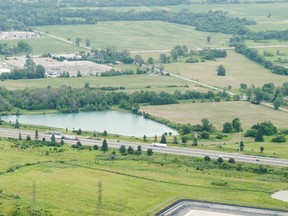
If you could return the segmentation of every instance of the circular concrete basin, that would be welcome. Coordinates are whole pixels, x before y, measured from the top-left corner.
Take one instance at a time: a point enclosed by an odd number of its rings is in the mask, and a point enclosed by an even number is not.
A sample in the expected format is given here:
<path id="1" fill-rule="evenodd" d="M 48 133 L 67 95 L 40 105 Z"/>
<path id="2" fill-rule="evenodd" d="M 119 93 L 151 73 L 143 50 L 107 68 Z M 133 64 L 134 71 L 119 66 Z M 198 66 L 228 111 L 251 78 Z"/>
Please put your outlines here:
<path id="1" fill-rule="evenodd" d="M 288 202 L 288 190 L 280 190 L 282 191 L 275 192 L 275 193 L 271 195 L 272 198 L 280 200 L 286 202 Z"/>

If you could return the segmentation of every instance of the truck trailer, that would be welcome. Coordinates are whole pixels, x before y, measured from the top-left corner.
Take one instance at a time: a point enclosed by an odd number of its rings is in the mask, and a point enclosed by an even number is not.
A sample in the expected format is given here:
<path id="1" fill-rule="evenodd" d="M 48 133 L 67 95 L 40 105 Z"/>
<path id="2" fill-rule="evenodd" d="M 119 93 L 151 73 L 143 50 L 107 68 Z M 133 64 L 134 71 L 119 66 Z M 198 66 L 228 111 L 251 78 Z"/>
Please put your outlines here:
<path id="1" fill-rule="evenodd" d="M 166 148 L 167 146 L 167 144 L 161 143 L 155 143 L 155 142 L 151 144 L 151 146 L 158 147 L 162 147 Z"/>

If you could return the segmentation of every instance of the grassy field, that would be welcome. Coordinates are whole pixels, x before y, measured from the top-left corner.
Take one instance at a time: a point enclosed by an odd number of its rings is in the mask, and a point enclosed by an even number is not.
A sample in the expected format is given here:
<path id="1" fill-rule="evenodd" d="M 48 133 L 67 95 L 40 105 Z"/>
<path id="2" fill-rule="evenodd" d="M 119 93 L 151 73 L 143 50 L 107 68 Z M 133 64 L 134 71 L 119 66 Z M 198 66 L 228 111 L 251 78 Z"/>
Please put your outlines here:
<path id="1" fill-rule="evenodd" d="M 268 48 L 258 49 L 258 53 L 265 57 L 265 59 L 272 61 L 275 64 L 284 66 L 288 66 L 288 47 L 284 48 Z M 269 53 L 270 56 L 264 55 L 264 52 Z M 279 62 L 280 58 L 282 61 Z"/>
<path id="2" fill-rule="evenodd" d="M 34 55 L 38 55 L 47 53 L 56 54 L 76 53 L 80 51 L 84 50 L 84 49 L 55 39 L 49 38 L 35 38 L 33 39 L 23 39 L 23 41 L 24 41 L 30 45 L 33 49 L 33 53 Z M 3 40 L 5 41 L 0 41 L 0 43 L 5 43 L 13 45 L 17 45 L 17 43 L 21 40 Z"/>
<path id="3" fill-rule="evenodd" d="M 287 27 L 288 23 L 287 19 L 285 20 L 277 20 L 273 19 L 275 20 L 271 20 L 263 22 L 258 22 L 258 24 L 256 25 L 249 26 L 249 30 L 250 29 L 254 31 L 259 31 L 276 30 L 287 30 Z"/>
<path id="4" fill-rule="evenodd" d="M 254 124 L 266 121 L 270 121 L 278 127 L 281 128 L 287 128 L 287 123 L 282 120 L 287 118 L 288 114 L 284 112 L 278 111 L 262 106 L 250 104 L 249 102 L 239 101 L 237 102 L 204 103 L 186 104 L 167 105 L 157 106 L 145 106 L 141 107 L 141 110 L 156 116 L 169 119 L 170 120 L 179 123 L 185 123 L 196 124 L 201 123 L 201 118 L 208 118 L 211 123 L 219 130 L 223 130 L 223 124 L 228 121 L 231 122 L 235 118 L 239 118 L 242 122 L 243 128 L 248 129 Z"/>
<path id="5" fill-rule="evenodd" d="M 271 82 L 277 85 L 282 85 L 283 83 L 288 81 L 288 77 L 273 74 L 261 66 L 249 60 L 245 57 L 232 51 L 228 51 L 227 57 L 222 59 L 218 59 L 215 61 L 209 61 L 202 63 L 186 64 L 188 63 L 173 63 L 164 65 L 164 69 L 169 72 L 175 73 L 187 78 L 193 79 L 208 84 L 215 86 L 222 87 L 228 87 L 229 84 L 234 88 L 238 89 L 241 83 L 245 83 L 249 86 L 253 84 L 256 86 L 261 86 L 265 83 Z M 217 76 L 216 68 L 221 64 L 226 68 L 226 76 Z"/>
<path id="6" fill-rule="evenodd" d="M 270 198 L 271 193 L 287 187 L 288 183 L 282 176 L 269 174 L 261 175 L 245 171 L 218 169 L 216 165 L 210 165 L 196 161 L 191 158 L 157 154 L 151 157 L 143 156 L 120 156 L 117 149 L 115 161 L 110 159 L 111 150 L 103 156 L 100 151 L 74 150 L 69 147 L 61 147 L 64 151 L 60 153 L 53 148 L 41 147 L 28 148 L 24 149 L 9 147 L 13 142 L 1 140 L 0 146 L 5 146 L 0 151 L 1 172 L 0 181 L 1 192 L 0 197 L 0 212 L 8 213 L 16 204 L 18 208 L 31 205 L 31 209 L 41 209 L 50 211 L 54 215 L 95 215 L 97 211 L 97 185 L 100 180 L 103 185 L 101 214 L 111 216 L 144 215 L 156 206 L 173 197 L 189 198 L 202 200 L 279 209 L 288 209 L 285 203 Z M 27 164 L 15 172 L 5 172 L 13 167 Z M 32 207 L 32 199 L 33 182 L 35 182 L 35 203 Z M 50 155 L 45 155 L 47 150 Z M 219 186 L 223 182 L 225 186 Z"/>
<path id="7" fill-rule="evenodd" d="M 259 31 L 272 30 L 278 30 L 287 29 L 287 19 L 288 17 L 286 9 L 288 7 L 288 3 L 263 3 L 259 4 L 254 1 L 247 4 L 202 4 L 202 1 L 200 4 L 182 5 L 174 6 L 150 7 L 114 7 L 104 8 L 108 10 L 127 11 L 131 10 L 140 11 L 163 10 L 167 10 L 177 12 L 181 11 L 183 9 L 188 9 L 195 13 L 204 13 L 210 10 L 219 10 L 228 12 L 229 15 L 244 18 L 255 20 L 257 23 L 257 25 L 249 26 L 251 30 Z M 272 15 L 268 18 L 269 13 Z M 98 9 L 97 7 L 93 9 Z"/>
<path id="8" fill-rule="evenodd" d="M 95 25 L 76 25 L 61 27 L 63 26 L 50 26 L 36 27 L 37 30 L 48 32 L 53 35 L 59 36 L 66 39 L 69 37 L 74 42 L 76 37 L 80 37 L 84 43 L 86 38 L 89 38 L 91 42 L 91 47 L 100 48 L 105 48 L 108 46 L 114 46 L 119 49 L 136 50 L 157 50 L 170 49 L 179 44 L 186 45 L 190 48 L 209 47 L 220 47 L 227 46 L 229 35 L 220 34 L 218 33 L 208 33 L 195 31 L 193 27 L 188 26 L 157 21 L 128 21 L 124 22 L 117 21 L 119 22 L 100 22 Z M 210 44 L 208 44 L 206 39 L 209 34 L 212 39 Z"/>
<path id="9" fill-rule="evenodd" d="M 207 89 L 196 86 L 188 82 L 175 78 L 167 76 L 149 75 L 128 75 L 124 76 L 100 77 L 93 76 L 89 77 L 71 78 L 49 78 L 33 80 L 6 80 L 1 82 L 1 86 L 5 87 L 11 90 L 29 88 L 45 88 L 49 85 L 54 88 L 60 87 L 64 85 L 73 87 L 74 88 L 79 88 L 84 87 L 85 83 L 89 81 L 90 87 L 95 87 L 95 88 L 111 86 L 114 87 L 119 87 L 121 86 L 126 88 L 125 91 L 135 91 L 146 90 L 159 92 L 162 91 L 174 92 L 176 89 L 179 90 L 184 91 L 188 90 L 207 91 Z M 175 84 L 175 88 L 167 87 Z M 148 89 L 147 86 L 151 86 Z"/>

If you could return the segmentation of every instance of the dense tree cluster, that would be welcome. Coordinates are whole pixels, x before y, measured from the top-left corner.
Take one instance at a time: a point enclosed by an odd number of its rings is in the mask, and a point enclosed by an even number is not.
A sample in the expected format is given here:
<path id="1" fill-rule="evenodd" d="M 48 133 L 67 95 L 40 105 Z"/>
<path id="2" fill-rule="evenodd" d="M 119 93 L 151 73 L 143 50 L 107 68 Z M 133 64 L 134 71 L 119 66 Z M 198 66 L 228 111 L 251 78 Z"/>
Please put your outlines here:
<path id="1" fill-rule="evenodd" d="M 157 92 L 142 91 L 129 94 L 122 92 L 105 92 L 99 89 L 87 87 L 85 88 L 75 89 L 64 86 L 60 88 L 54 88 L 48 87 L 45 89 L 29 89 L 9 91 L 4 88 L 0 88 L 0 111 L 3 112 L 11 110 L 13 108 L 17 108 L 27 110 L 33 110 L 56 109 L 63 112 L 93 111 L 110 109 L 111 105 L 118 105 L 124 109 L 131 110 L 136 113 L 139 111 L 139 104 L 159 105 L 164 104 L 173 104 L 178 103 L 178 100 L 197 99 L 212 99 L 217 96 L 227 97 L 227 93 L 218 93 L 216 94 L 210 91 L 207 93 L 192 91 L 188 91 L 184 93 L 177 91 L 173 94 L 169 94 L 164 92 L 156 93 Z"/>
<path id="2" fill-rule="evenodd" d="M 200 61 L 210 60 L 214 60 L 217 58 L 224 58 L 228 55 L 227 54 L 226 50 L 222 50 L 206 48 L 201 50 L 189 50 L 187 46 L 176 45 L 173 49 L 172 48 L 170 53 L 172 60 L 177 60 L 179 57 L 184 58 L 188 57 L 189 58 L 185 61 L 188 63 L 198 62 L 198 59 L 195 58 L 199 58 L 202 60 Z M 194 61 L 192 62 L 191 59 L 194 59 Z M 160 61 L 163 63 L 165 62 Z"/>
<path id="3" fill-rule="evenodd" d="M 256 142 L 264 142 L 264 135 L 266 136 L 270 136 L 274 135 L 278 133 L 278 130 L 276 126 L 275 126 L 270 122 L 261 122 L 263 123 L 258 123 L 252 126 L 251 129 L 248 129 L 245 134 L 244 136 L 247 137 L 254 137 Z"/>
<path id="4" fill-rule="evenodd" d="M 91 54 L 92 55 L 84 56 L 82 57 L 98 63 L 115 63 L 118 61 L 120 61 L 124 63 L 133 63 L 134 61 L 130 56 L 129 52 L 126 50 L 118 50 L 114 47 L 108 47 L 104 50 L 92 49 Z"/>
<path id="5" fill-rule="evenodd" d="M 18 46 L 12 46 L 8 44 L 4 43 L 0 43 L 0 54 L 8 56 L 13 55 L 20 53 L 24 53 L 28 54 L 32 52 L 32 47 L 27 43 L 23 41 L 19 41 L 17 45 Z"/>
<path id="6" fill-rule="evenodd" d="M 253 103 L 255 104 L 259 104 L 263 101 L 272 102 L 276 111 L 280 106 L 287 103 L 288 102 L 284 100 L 284 97 L 288 95 L 288 84 L 287 82 L 282 84 L 282 86 L 277 87 L 272 83 L 268 83 L 264 84 L 260 89 L 260 87 L 254 88 L 256 87 L 252 86 L 249 88 L 242 89 L 242 91 L 246 94 L 248 98 L 247 99 Z M 244 84 L 241 85 L 244 86 Z"/>
<path id="7" fill-rule="evenodd" d="M 242 131 L 241 124 L 240 120 L 238 118 L 234 118 L 236 119 L 233 119 L 231 123 L 229 122 L 225 122 L 223 126 L 223 132 L 225 133 L 240 132 Z"/>

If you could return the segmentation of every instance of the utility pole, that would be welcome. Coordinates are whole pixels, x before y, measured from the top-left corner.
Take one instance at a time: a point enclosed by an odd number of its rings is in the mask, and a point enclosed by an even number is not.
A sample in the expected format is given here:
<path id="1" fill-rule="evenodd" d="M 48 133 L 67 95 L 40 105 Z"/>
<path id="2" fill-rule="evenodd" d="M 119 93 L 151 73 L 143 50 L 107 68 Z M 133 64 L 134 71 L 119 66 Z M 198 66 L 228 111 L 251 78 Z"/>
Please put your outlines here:
<path id="1" fill-rule="evenodd" d="M 101 215 L 100 212 L 102 205 L 102 198 L 103 186 L 102 181 L 99 181 L 98 183 L 98 187 L 97 202 L 97 214 L 95 215 L 99 216 Z"/>
<path id="2" fill-rule="evenodd" d="M 33 182 L 32 195 L 32 205 L 35 206 L 36 200 L 36 185 L 34 180 Z"/>

